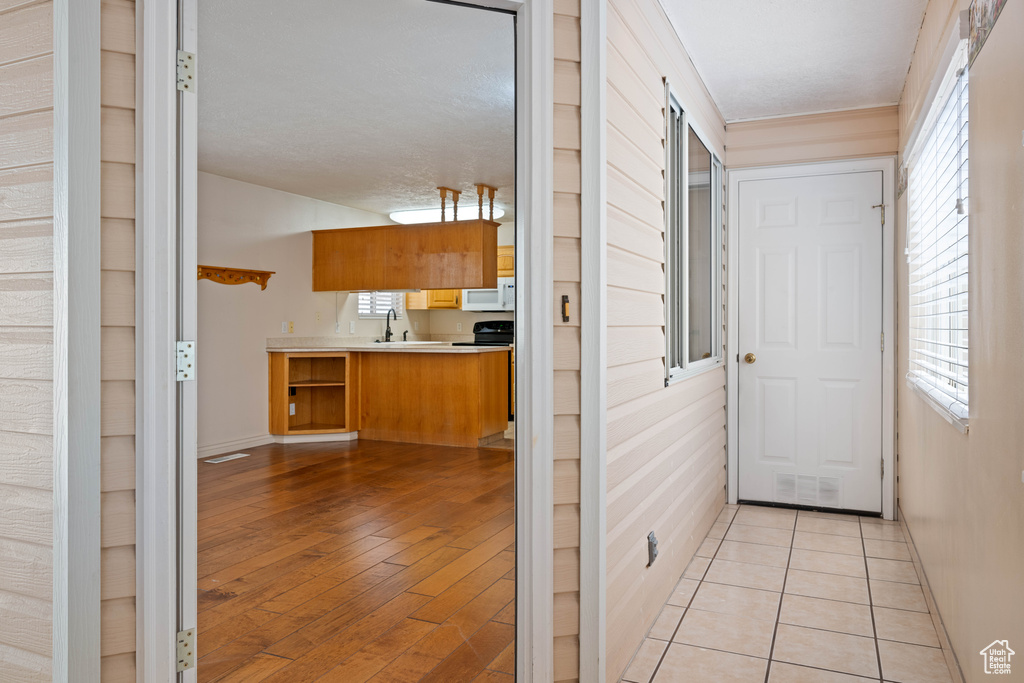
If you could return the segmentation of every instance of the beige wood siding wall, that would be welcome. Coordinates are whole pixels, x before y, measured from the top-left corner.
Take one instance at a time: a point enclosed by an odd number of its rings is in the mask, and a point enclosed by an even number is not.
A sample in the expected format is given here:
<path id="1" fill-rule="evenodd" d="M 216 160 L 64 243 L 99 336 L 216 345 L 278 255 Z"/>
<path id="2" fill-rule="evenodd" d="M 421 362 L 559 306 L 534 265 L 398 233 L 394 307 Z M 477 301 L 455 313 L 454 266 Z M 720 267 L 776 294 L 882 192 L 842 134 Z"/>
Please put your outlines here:
<path id="1" fill-rule="evenodd" d="M 102 381 L 101 434 L 102 489 L 101 562 L 101 642 L 103 683 L 135 680 L 135 399 L 134 395 L 135 353 L 134 317 L 135 247 L 135 4 L 130 0 L 103 0 L 101 20 L 101 240 L 101 377 Z"/>
<path id="2" fill-rule="evenodd" d="M 580 104 L 580 0 L 555 0 L 554 33 L 554 277 L 555 311 L 560 311 L 561 295 L 569 295 L 571 320 L 564 324 L 560 315 L 554 317 L 554 409 L 555 444 L 554 457 L 554 678 L 556 682 L 577 680 L 579 675 L 580 459 L 580 231 L 581 227 Z"/>
<path id="3" fill-rule="evenodd" d="M 607 680 L 618 680 L 725 502 L 725 369 L 717 368 L 666 388 L 664 384 L 664 134 L 665 78 L 669 82 L 690 117 L 706 136 L 719 157 L 723 157 L 725 128 L 723 121 L 657 0 L 609 0 L 607 19 L 607 189 L 608 443 L 607 574 Z M 652 530 L 659 537 L 661 553 L 654 566 L 647 568 L 646 535 Z"/>
<path id="4" fill-rule="evenodd" d="M 728 124 L 726 135 L 726 165 L 730 168 L 812 162 L 816 161 L 892 155 L 897 152 L 899 140 L 899 107 L 889 106 L 819 114 L 785 117 Z"/>
<path id="5" fill-rule="evenodd" d="M 24 2 L 0 0 L 0 239 L 0 678 L 5 680 L 51 681 L 53 495 L 52 442 L 53 308 L 53 2 Z"/>

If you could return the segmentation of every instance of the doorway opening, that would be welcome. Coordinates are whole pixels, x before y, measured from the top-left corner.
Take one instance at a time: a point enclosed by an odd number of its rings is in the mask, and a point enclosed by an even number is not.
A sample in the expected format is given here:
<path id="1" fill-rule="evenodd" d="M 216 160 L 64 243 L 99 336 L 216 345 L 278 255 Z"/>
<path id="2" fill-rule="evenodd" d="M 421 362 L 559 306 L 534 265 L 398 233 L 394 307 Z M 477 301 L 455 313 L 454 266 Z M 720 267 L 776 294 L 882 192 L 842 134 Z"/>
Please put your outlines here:
<path id="1" fill-rule="evenodd" d="M 198 300 L 197 541 L 195 548 L 198 680 L 392 680 L 471 680 L 486 671 L 515 674 L 515 524 L 514 385 L 516 193 L 516 40 L 513 14 L 419 1 L 322 3 L 292 9 L 285 24 L 271 7 L 199 1 L 196 19 L 199 49 L 197 215 Z M 444 218 L 403 228 L 395 211 L 439 207 L 445 202 Z M 264 280 L 226 288 L 234 270 L 262 272 Z M 334 264 L 341 280 L 327 281 L 321 257 Z M 321 252 L 320 239 L 344 237 Z M 472 272 L 461 280 L 451 274 L 464 266 Z"/>

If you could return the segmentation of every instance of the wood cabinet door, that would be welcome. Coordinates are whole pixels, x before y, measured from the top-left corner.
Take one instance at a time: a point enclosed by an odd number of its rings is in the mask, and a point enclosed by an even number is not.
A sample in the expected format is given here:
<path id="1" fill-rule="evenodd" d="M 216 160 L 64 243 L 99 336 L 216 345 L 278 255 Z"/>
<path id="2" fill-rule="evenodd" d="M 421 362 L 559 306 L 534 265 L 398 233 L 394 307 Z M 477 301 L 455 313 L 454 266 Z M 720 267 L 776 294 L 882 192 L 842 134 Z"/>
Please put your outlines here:
<path id="1" fill-rule="evenodd" d="M 515 273 L 514 268 L 514 264 L 515 258 L 513 245 L 500 245 L 497 251 L 497 277 L 514 277 Z"/>
<path id="2" fill-rule="evenodd" d="M 412 292 L 406 293 L 405 304 L 406 310 L 424 310 L 429 308 L 428 297 L 428 290 L 423 290 L 418 292 Z"/>
<path id="3" fill-rule="evenodd" d="M 453 289 L 446 289 L 444 290 L 428 290 L 427 293 L 428 308 L 435 309 L 461 309 L 461 290 Z"/>
<path id="4" fill-rule="evenodd" d="M 313 291 L 387 290 L 385 259 L 387 251 L 387 231 L 378 228 L 313 231 Z"/>
<path id="5" fill-rule="evenodd" d="M 398 289 L 487 288 L 496 286 L 497 224 L 486 221 L 461 221 L 453 222 L 399 226 L 389 228 L 385 275 L 388 285 L 383 289 Z"/>

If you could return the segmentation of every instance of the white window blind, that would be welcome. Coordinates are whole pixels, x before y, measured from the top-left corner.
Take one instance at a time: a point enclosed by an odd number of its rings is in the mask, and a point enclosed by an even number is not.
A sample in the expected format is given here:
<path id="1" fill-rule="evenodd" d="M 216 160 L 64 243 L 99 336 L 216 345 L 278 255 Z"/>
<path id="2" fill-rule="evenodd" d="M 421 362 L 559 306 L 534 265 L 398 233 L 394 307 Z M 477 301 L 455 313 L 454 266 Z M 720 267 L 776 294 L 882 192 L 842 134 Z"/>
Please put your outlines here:
<path id="1" fill-rule="evenodd" d="M 968 416 L 968 205 L 968 76 L 965 68 L 952 81 L 939 108 L 933 127 L 920 143 L 910 171 L 908 186 L 908 228 L 907 247 L 910 295 L 910 337 L 909 380 L 958 420 L 965 421 Z"/>
<path id="2" fill-rule="evenodd" d="M 358 318 L 387 318 L 388 311 L 393 308 L 399 318 L 403 315 L 405 294 L 401 292 L 381 291 L 373 291 L 369 292 L 359 292 L 358 297 Z"/>

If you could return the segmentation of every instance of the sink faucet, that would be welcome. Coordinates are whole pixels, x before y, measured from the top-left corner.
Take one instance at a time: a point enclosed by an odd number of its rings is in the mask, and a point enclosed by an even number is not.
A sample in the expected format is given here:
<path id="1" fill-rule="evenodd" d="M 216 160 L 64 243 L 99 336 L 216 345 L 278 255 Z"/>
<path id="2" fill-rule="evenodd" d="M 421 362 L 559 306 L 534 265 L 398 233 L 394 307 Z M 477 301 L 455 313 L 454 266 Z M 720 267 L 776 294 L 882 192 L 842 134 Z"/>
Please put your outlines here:
<path id="1" fill-rule="evenodd" d="M 391 341 L 392 333 L 390 326 L 391 315 L 394 314 L 397 322 L 397 313 L 394 308 L 390 308 L 388 312 L 386 318 L 386 326 L 384 342 L 386 343 Z"/>
<path id="2" fill-rule="evenodd" d="M 408 333 L 408 329 L 403 332 L 403 342 L 408 341 L 407 337 Z"/>

